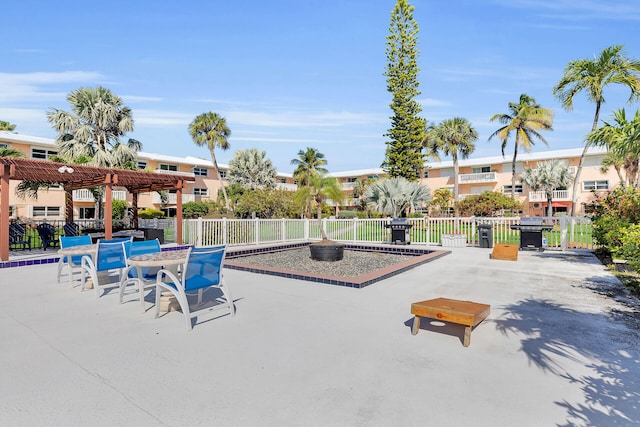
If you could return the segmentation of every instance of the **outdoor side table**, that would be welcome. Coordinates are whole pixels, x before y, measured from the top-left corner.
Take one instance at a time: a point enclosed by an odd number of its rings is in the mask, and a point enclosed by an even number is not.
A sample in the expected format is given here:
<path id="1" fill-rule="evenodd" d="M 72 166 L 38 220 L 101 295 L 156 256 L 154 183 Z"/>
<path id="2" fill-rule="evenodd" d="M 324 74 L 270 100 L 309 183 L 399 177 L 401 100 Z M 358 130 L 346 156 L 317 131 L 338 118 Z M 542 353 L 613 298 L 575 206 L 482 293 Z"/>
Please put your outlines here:
<path id="1" fill-rule="evenodd" d="M 490 305 L 444 298 L 439 298 L 413 303 L 411 306 L 411 314 L 415 315 L 411 333 L 416 336 L 420 327 L 420 317 L 424 317 L 441 321 L 464 325 L 465 329 L 463 345 L 467 348 L 470 344 L 471 329 L 482 322 L 490 313 Z"/>

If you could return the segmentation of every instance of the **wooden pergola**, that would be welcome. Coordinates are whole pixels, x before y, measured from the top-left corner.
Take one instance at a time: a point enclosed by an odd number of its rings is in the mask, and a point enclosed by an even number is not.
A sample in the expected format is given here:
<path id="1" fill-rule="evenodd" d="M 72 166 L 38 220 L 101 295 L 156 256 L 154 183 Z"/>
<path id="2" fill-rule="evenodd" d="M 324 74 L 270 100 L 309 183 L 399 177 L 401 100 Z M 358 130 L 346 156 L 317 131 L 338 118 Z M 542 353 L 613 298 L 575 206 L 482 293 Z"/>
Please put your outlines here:
<path id="1" fill-rule="evenodd" d="M 9 180 L 31 181 L 62 185 L 66 193 L 65 214 L 67 222 L 73 222 L 73 190 L 105 186 L 105 238 L 110 239 L 112 235 L 112 187 L 125 187 L 133 196 L 132 204 L 134 215 L 134 228 L 138 226 L 137 206 L 139 193 L 174 189 L 177 190 L 177 222 L 176 235 L 178 244 L 182 244 L 182 191 L 189 181 L 194 182 L 195 178 L 191 176 L 174 174 L 160 174 L 151 172 L 113 169 L 29 159 L 0 157 L 0 260 L 7 261 L 9 257 Z"/>

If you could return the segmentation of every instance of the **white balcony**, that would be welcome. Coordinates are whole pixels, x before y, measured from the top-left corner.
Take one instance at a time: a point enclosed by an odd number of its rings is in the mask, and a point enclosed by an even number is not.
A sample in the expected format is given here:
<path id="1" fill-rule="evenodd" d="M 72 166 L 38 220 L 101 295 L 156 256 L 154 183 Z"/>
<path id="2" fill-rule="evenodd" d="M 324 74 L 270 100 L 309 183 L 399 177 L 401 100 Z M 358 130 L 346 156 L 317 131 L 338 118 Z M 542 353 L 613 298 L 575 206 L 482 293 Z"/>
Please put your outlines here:
<path id="1" fill-rule="evenodd" d="M 177 202 L 177 194 L 173 193 L 167 194 L 167 201 L 163 203 L 161 195 L 156 192 L 152 193 L 152 204 L 158 204 L 175 205 Z M 193 202 L 195 201 L 195 194 L 182 194 L 182 203 Z"/>
<path id="2" fill-rule="evenodd" d="M 92 193 L 87 189 L 73 190 L 73 202 L 94 202 L 95 204 L 95 199 Z M 112 193 L 112 200 L 126 200 L 127 191 L 115 190 Z M 102 201 L 105 202 L 105 198 L 103 195 Z"/>
<path id="3" fill-rule="evenodd" d="M 498 182 L 498 176 L 497 172 L 485 172 L 487 173 L 482 173 L 460 174 L 458 179 L 459 184 L 482 183 L 487 182 Z"/>
<path id="4" fill-rule="evenodd" d="M 342 190 L 346 191 L 350 191 L 354 189 L 356 183 L 354 182 L 343 182 L 339 184 L 341 184 Z"/>
<path id="5" fill-rule="evenodd" d="M 157 169 L 153 172 L 156 173 L 164 174 L 179 175 L 190 176 L 194 177 L 196 175 L 192 172 L 176 171 Z"/>
<path id="6" fill-rule="evenodd" d="M 569 190 L 553 190 L 553 196 L 552 201 L 568 201 L 572 199 L 569 194 Z M 529 202 L 547 202 L 547 194 L 543 191 L 538 191 L 534 192 L 529 192 Z"/>

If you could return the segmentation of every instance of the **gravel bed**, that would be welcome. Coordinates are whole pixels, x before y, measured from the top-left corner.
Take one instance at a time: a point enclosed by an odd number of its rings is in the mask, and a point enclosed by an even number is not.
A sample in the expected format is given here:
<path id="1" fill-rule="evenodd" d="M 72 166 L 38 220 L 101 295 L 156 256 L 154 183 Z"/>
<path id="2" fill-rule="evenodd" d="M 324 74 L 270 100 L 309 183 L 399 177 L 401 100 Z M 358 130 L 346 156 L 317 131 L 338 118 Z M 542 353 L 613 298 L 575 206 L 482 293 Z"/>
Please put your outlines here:
<path id="1" fill-rule="evenodd" d="M 311 259 L 309 247 L 295 249 L 240 257 L 229 260 L 248 265 L 276 268 L 293 271 L 343 277 L 354 277 L 396 264 L 415 257 L 412 255 L 391 254 L 376 252 L 364 252 L 345 249 L 343 259 L 339 261 L 316 261 Z"/>

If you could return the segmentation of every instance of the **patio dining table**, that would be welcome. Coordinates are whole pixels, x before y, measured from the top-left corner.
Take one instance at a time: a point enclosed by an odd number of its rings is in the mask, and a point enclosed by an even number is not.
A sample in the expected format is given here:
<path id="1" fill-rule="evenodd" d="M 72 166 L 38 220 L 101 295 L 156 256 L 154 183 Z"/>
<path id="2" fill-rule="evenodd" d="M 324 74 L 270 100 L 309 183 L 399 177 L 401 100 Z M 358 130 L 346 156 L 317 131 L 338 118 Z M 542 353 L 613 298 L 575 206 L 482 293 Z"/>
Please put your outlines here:
<path id="1" fill-rule="evenodd" d="M 186 262 L 189 251 L 188 249 L 182 249 L 180 250 L 164 251 L 131 256 L 127 259 L 128 264 L 137 268 L 138 278 L 142 277 L 142 267 L 156 267 L 167 268 L 176 273 L 178 266 Z M 140 302 L 143 314 L 145 312 L 144 305 L 144 295 L 141 282 L 140 284 L 139 293 Z"/>
<path id="2" fill-rule="evenodd" d="M 97 252 L 97 244 L 92 244 L 88 245 L 80 245 L 67 247 L 59 249 L 57 253 L 62 257 L 67 257 L 67 262 L 69 265 L 69 282 L 72 287 L 73 283 L 73 277 L 71 267 L 71 257 L 79 255 L 88 255 L 95 259 Z M 83 273 L 82 281 L 84 282 L 84 275 Z"/>

